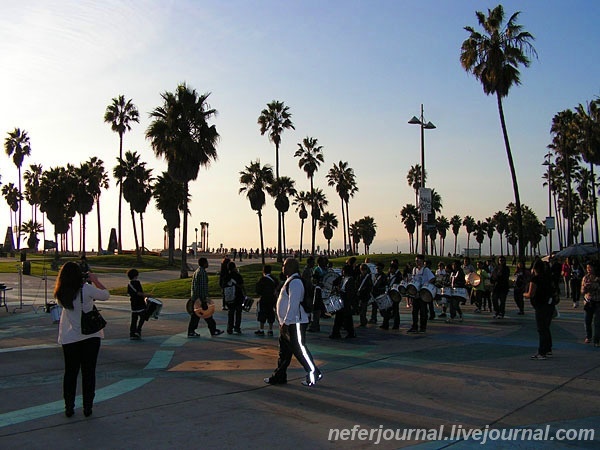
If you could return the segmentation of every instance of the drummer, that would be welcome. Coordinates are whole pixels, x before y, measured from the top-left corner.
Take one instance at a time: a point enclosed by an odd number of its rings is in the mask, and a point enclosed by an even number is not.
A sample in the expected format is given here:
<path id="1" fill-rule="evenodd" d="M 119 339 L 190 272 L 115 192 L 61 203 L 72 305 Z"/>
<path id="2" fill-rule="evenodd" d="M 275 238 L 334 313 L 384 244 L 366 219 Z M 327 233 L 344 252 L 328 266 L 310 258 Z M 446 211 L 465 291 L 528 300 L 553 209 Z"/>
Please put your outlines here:
<path id="1" fill-rule="evenodd" d="M 384 321 L 380 328 L 388 331 L 390 319 L 393 317 L 393 321 L 392 330 L 399 330 L 400 318 L 399 308 L 400 302 L 393 301 L 391 308 L 382 313 Z M 393 259 L 390 264 L 390 267 L 387 279 L 387 288 L 388 292 L 393 285 L 398 284 L 402 281 L 402 274 L 399 270 L 399 264 L 397 259 Z"/>
<path id="2" fill-rule="evenodd" d="M 127 276 L 130 280 L 127 287 L 127 291 L 130 298 L 131 312 L 130 335 L 130 340 L 140 340 L 142 327 L 144 323 L 147 319 L 146 314 L 146 303 L 145 299 L 146 295 L 143 291 L 141 283 L 138 279 L 139 275 L 139 271 L 134 268 L 127 271 Z"/>
<path id="3" fill-rule="evenodd" d="M 444 262 L 438 262 L 438 268 L 435 273 L 436 286 L 443 287 L 447 282 L 448 274 L 446 270 L 446 266 Z M 442 313 L 439 314 L 439 317 L 445 318 L 447 310 L 447 303 L 443 301 L 442 306 Z"/>
<path id="4" fill-rule="evenodd" d="M 412 308 L 412 327 L 406 332 L 411 333 L 425 333 L 426 331 L 428 316 L 428 311 L 427 304 L 418 296 L 413 299 Z M 421 286 L 428 284 L 432 284 L 435 279 L 435 275 L 424 264 L 424 255 L 417 255 L 415 261 L 415 268 L 413 269 L 412 278 L 415 281 Z"/>
<path id="5" fill-rule="evenodd" d="M 452 266 L 450 274 L 451 286 L 453 288 L 465 288 L 465 275 L 461 267 L 461 264 L 459 260 L 452 261 Z M 461 322 L 463 318 L 462 311 L 460 307 L 461 302 L 459 297 L 454 295 L 449 298 L 450 306 L 450 318 L 446 321 L 448 322 L 452 321 L 456 318 L 457 314 Z"/>
<path id="6" fill-rule="evenodd" d="M 479 313 L 486 310 L 486 305 L 491 312 L 491 304 L 487 305 L 483 304 L 486 298 L 486 286 L 489 279 L 489 274 L 486 269 L 483 261 L 477 261 L 477 268 L 476 272 L 478 279 L 476 277 L 475 280 L 476 280 L 472 285 L 471 297 L 475 306 L 474 312 Z"/>
<path id="7" fill-rule="evenodd" d="M 384 271 L 385 266 L 383 262 L 376 262 L 376 273 L 371 292 L 372 297 L 376 298 L 386 293 L 387 283 L 387 276 Z M 372 302 L 372 315 L 370 323 L 377 323 L 377 314 L 378 308 L 376 302 Z M 381 311 L 382 316 L 384 316 L 386 312 L 385 311 Z"/>

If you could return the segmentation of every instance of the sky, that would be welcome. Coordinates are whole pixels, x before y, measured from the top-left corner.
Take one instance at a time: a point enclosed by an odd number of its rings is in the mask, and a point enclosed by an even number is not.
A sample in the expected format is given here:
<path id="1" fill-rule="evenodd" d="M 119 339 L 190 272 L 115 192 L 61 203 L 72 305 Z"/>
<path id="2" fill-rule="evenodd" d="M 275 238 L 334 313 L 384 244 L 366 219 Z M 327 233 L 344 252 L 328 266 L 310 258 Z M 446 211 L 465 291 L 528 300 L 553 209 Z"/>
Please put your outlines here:
<path id="1" fill-rule="evenodd" d="M 279 0 L 118 1 L 0 0 L 0 133 L 5 138 L 16 126 L 29 133 L 32 155 L 23 162 L 23 171 L 35 163 L 46 169 L 99 157 L 111 175 L 119 150 L 118 136 L 102 118 L 113 97 L 123 95 L 135 103 L 141 118 L 124 137 L 124 150 L 137 151 L 156 177 L 166 169 L 165 161 L 157 158 L 144 134 L 150 123 L 149 113 L 161 104 L 161 93 L 174 90 L 183 81 L 200 93 L 210 93 L 208 103 L 219 112 L 213 122 L 220 135 L 217 160 L 199 172 L 197 180 L 192 182 L 188 242 L 195 241 L 194 228 L 209 222 L 208 247 L 260 247 L 258 219 L 244 195 L 239 195 L 239 173 L 254 160 L 275 166 L 275 147 L 259 130 L 258 117 L 269 101 L 278 100 L 288 105 L 296 129 L 283 132 L 280 153 L 280 173 L 295 179 L 297 190 L 310 190 L 309 181 L 293 156 L 304 137 L 317 138 L 325 158 L 313 182 L 327 194 L 328 210 L 341 220 L 341 203 L 334 189 L 327 186 L 326 175 L 335 162 L 345 161 L 354 169 L 359 190 L 349 204 L 351 222 L 370 215 L 378 226 L 370 253 L 408 252 L 408 235 L 400 219 L 400 210 L 416 198 L 406 179 L 410 167 L 420 163 L 420 128 L 407 122 L 424 107 L 424 119 L 435 124 L 436 130 L 425 130 L 425 163 L 428 184 L 442 196 L 442 214 L 448 218 L 456 214 L 482 220 L 505 208 L 514 197 L 495 96 L 486 96 L 479 82 L 459 65 L 461 43 L 469 36 L 463 26 L 477 26 L 475 11 L 485 11 L 499 3 L 477 0 L 434 1 L 382 0 L 283 1 Z M 521 10 L 518 22 L 534 35 L 537 54 L 529 68 L 521 68 L 521 85 L 513 87 L 503 104 L 522 200 L 542 220 L 548 215 L 548 191 L 542 184 L 544 156 L 551 141 L 550 126 L 555 114 L 600 96 L 600 1 L 503 1 L 506 16 Z M 111 228 L 117 228 L 118 187 L 111 176 L 111 187 L 101 195 L 102 239 L 106 247 Z M 144 215 L 146 247 L 162 249 L 164 220 L 152 201 Z M 271 198 L 263 211 L 265 246 L 277 246 L 277 215 Z M 287 247 L 299 248 L 300 222 L 293 206 L 286 216 Z M 17 183 L 19 173 L 4 151 L 0 156 L 0 183 Z M 123 204 L 123 248 L 135 248 L 129 208 Z M 87 251 L 97 247 L 96 208 L 87 219 Z M 9 207 L 0 198 L 0 231 L 10 226 Z M 341 223 L 331 242 L 332 249 L 344 247 Z M 304 230 L 303 249 L 311 247 L 308 221 Z M 79 250 L 79 219 L 74 220 L 75 250 Z M 467 246 L 464 227 L 458 237 L 458 251 Z M 31 207 L 23 202 L 23 221 L 31 219 Z M 328 244 L 318 230 L 316 244 L 325 249 Z M 450 231 L 445 252 L 455 245 Z M 499 239 L 495 235 L 493 252 L 498 252 Z"/>

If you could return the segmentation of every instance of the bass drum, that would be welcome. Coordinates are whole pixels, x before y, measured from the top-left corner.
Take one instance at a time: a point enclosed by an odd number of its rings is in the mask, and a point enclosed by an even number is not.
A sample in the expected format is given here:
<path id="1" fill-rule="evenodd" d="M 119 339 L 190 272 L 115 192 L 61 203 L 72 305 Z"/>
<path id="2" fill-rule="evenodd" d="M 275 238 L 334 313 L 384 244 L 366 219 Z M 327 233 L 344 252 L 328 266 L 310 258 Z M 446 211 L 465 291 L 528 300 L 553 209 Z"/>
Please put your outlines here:
<path id="1" fill-rule="evenodd" d="M 408 284 L 406 288 L 406 295 L 411 298 L 416 298 L 419 296 L 419 292 L 421 288 L 421 282 L 413 279 Z"/>
<path id="2" fill-rule="evenodd" d="M 202 308 L 202 302 L 198 298 L 194 303 L 193 313 L 199 317 L 205 319 L 212 317 L 215 311 L 215 307 L 214 303 L 210 300 L 207 301 L 208 306 L 206 310 Z"/>
<path id="3" fill-rule="evenodd" d="M 151 318 L 158 319 L 158 318 L 164 304 L 160 300 L 155 298 L 148 297 L 145 299 L 146 303 L 146 310 L 145 312 L 146 320 L 149 320 Z"/>
<path id="4" fill-rule="evenodd" d="M 327 312 L 331 314 L 340 311 L 343 307 L 343 302 L 340 296 L 336 294 L 331 294 L 328 298 L 323 300 L 323 303 Z"/>
<path id="5" fill-rule="evenodd" d="M 392 306 L 392 301 L 388 295 L 389 294 L 383 294 L 375 298 L 375 302 L 377 303 L 378 308 L 380 311 L 384 311 L 391 308 Z"/>
<path id="6" fill-rule="evenodd" d="M 321 282 L 321 295 L 323 300 L 327 299 L 331 294 L 336 283 L 341 276 L 341 275 L 336 272 L 332 269 L 325 273 Z"/>
<path id="7" fill-rule="evenodd" d="M 395 284 L 393 285 L 392 285 L 388 292 L 388 296 L 390 297 L 392 301 L 397 303 L 401 302 L 402 298 L 402 296 L 400 292 L 400 286 L 399 284 Z"/>
<path id="8" fill-rule="evenodd" d="M 429 284 L 426 284 L 420 289 L 419 294 L 420 292 L 420 297 L 424 302 L 428 303 L 432 302 L 435 298 L 437 294 L 437 289 L 435 285 L 431 284 L 427 283 Z"/>

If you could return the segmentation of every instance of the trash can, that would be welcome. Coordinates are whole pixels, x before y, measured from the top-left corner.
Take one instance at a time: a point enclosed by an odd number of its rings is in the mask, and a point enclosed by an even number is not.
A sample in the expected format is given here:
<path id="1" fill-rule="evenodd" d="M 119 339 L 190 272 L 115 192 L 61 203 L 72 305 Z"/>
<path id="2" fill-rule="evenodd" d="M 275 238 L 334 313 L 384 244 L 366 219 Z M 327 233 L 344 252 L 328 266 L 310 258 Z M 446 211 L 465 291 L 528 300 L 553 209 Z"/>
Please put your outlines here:
<path id="1" fill-rule="evenodd" d="M 31 263 L 30 261 L 26 261 L 22 263 L 22 271 L 23 275 L 31 275 Z"/>

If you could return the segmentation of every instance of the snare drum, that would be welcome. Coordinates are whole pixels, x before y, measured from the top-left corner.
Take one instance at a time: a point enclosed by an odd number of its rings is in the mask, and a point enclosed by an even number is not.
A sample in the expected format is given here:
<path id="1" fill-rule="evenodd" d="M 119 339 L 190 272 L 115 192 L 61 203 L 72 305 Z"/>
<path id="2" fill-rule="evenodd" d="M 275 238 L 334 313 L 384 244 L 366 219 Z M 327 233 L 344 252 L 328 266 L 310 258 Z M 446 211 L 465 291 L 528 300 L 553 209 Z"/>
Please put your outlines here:
<path id="1" fill-rule="evenodd" d="M 328 296 L 328 298 L 323 300 L 324 305 L 327 312 L 328 313 L 334 313 L 340 311 L 343 307 L 343 302 L 340 296 L 336 294 L 332 294 Z"/>
<path id="2" fill-rule="evenodd" d="M 465 281 L 467 285 L 475 287 L 479 286 L 481 282 L 481 278 L 477 273 L 473 272 L 472 272 L 465 276 Z"/>
<path id="3" fill-rule="evenodd" d="M 242 304 L 242 309 L 247 312 L 249 312 L 251 309 L 255 300 L 248 296 L 245 296 L 244 300 Z"/>
<path id="4" fill-rule="evenodd" d="M 151 318 L 158 319 L 160 313 L 162 309 L 163 303 L 159 300 L 155 298 L 146 297 L 145 302 L 146 300 L 146 307 L 145 316 L 147 321 Z"/>
<path id="5" fill-rule="evenodd" d="M 396 284 L 392 285 L 388 292 L 388 296 L 390 297 L 392 301 L 397 303 L 401 302 L 402 298 L 402 296 L 399 289 L 400 284 Z"/>
<path id="6" fill-rule="evenodd" d="M 421 282 L 413 279 L 412 281 L 408 283 L 406 290 L 406 295 L 411 298 L 416 298 L 419 296 L 419 292 L 421 288 Z"/>
<path id="7" fill-rule="evenodd" d="M 382 311 L 386 310 L 392 307 L 392 301 L 388 294 L 383 294 L 375 298 L 375 300 L 377 304 L 379 310 Z"/>
<path id="8" fill-rule="evenodd" d="M 422 287 L 421 288 L 419 292 L 420 293 L 420 297 L 424 302 L 429 303 L 433 301 L 437 294 L 437 289 L 435 285 L 431 284 L 427 283 L 429 284 L 426 284 Z"/>
<path id="9" fill-rule="evenodd" d="M 207 309 L 202 309 L 202 305 L 200 300 L 199 299 L 194 301 L 194 314 L 201 318 L 207 319 L 211 317 L 214 314 L 215 310 L 215 306 L 213 302 L 209 300 L 207 303 L 208 306 Z"/>
<path id="10" fill-rule="evenodd" d="M 398 290 L 401 296 L 406 296 L 407 289 L 408 283 L 406 280 L 402 280 L 398 286 Z"/>
<path id="11" fill-rule="evenodd" d="M 465 301 L 469 299 L 469 294 L 467 289 L 465 288 L 452 288 L 452 297 L 459 298 L 462 302 L 463 300 Z"/>

